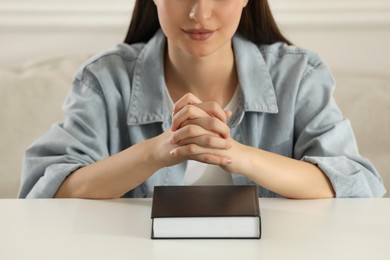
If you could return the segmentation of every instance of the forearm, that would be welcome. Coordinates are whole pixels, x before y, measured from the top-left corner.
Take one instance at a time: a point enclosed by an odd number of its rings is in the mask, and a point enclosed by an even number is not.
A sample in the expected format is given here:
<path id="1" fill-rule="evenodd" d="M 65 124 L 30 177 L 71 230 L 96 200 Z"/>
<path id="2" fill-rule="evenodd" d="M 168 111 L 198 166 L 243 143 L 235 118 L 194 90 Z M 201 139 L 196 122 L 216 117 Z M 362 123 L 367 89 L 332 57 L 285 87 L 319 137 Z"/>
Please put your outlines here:
<path id="1" fill-rule="evenodd" d="M 133 189 L 142 183 L 155 172 L 162 167 L 151 151 L 153 151 L 153 140 L 149 140 L 135 145 L 115 155 L 103 160 L 79 169 L 71 174 L 63 183 L 54 197 L 61 198 L 82 198 L 103 199 L 116 198 L 120 197 L 127 192 Z"/>
<path id="2" fill-rule="evenodd" d="M 325 198 L 334 197 L 334 192 L 331 183 L 324 173 L 315 165 L 305 162 L 293 159 L 270 152 L 236 143 L 236 145 L 241 146 L 241 155 L 233 157 L 232 167 L 236 163 L 240 164 L 240 173 L 251 179 L 260 185 L 281 195 L 288 198 L 304 199 L 317 198 Z"/>

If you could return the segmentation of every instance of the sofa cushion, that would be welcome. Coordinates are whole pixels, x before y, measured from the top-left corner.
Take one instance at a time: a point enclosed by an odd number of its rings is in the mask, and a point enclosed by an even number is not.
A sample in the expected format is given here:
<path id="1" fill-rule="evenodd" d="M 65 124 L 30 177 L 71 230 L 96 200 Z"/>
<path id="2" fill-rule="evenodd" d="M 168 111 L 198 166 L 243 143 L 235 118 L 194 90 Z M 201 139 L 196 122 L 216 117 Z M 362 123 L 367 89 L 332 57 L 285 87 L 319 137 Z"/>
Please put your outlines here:
<path id="1" fill-rule="evenodd" d="M 54 123 L 63 120 L 63 115 L 61 109 L 62 103 L 71 86 L 72 81 L 77 70 L 89 55 L 73 55 L 48 59 L 29 63 L 17 68 L 0 69 L 0 103 L 2 107 L 0 110 L 0 153 L 0 198 L 11 197 L 16 197 L 18 191 L 20 179 L 22 161 L 24 152 L 31 143 Z"/>
<path id="2" fill-rule="evenodd" d="M 350 120 L 356 136 L 361 154 L 371 160 L 381 175 L 388 191 L 385 197 L 390 197 L 390 114 L 390 75 L 374 75 L 355 72 L 335 72 L 337 83 L 335 94 L 336 101 L 343 112 L 345 117 Z"/>

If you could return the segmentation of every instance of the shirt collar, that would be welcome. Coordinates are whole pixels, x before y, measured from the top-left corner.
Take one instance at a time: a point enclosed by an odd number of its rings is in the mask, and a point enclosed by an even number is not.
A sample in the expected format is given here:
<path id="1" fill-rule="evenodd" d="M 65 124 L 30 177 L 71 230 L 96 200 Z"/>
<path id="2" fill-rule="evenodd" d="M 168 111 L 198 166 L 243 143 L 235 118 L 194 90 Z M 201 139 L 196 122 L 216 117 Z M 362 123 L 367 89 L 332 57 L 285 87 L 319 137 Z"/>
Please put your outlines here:
<path id="1" fill-rule="evenodd" d="M 278 109 L 275 91 L 269 71 L 262 54 L 260 51 L 258 46 L 237 34 L 233 39 L 233 46 L 234 50 L 242 98 L 239 105 L 246 111 L 253 112 L 278 113 Z"/>
<path id="2" fill-rule="evenodd" d="M 170 127 L 171 107 L 169 96 L 166 88 L 164 76 L 164 58 L 166 38 L 160 29 L 153 38 L 144 46 L 137 59 L 134 70 L 132 87 L 128 117 L 127 121 L 129 125 L 144 124 L 159 122 L 163 122 L 163 126 L 164 130 Z"/>
<path id="3" fill-rule="evenodd" d="M 127 121 L 129 125 L 144 124 L 159 122 L 163 122 L 163 129 L 170 127 L 171 115 L 171 105 L 164 78 L 164 57 L 166 42 L 165 36 L 160 29 L 153 38 L 144 46 L 137 59 L 134 70 L 133 78 L 132 91 Z M 236 35 L 233 39 L 233 44 L 241 92 L 239 102 L 239 107 L 244 110 L 241 114 L 246 111 L 252 112 L 278 113 L 278 108 L 274 88 L 269 72 L 262 54 L 256 45 L 240 36 Z"/>

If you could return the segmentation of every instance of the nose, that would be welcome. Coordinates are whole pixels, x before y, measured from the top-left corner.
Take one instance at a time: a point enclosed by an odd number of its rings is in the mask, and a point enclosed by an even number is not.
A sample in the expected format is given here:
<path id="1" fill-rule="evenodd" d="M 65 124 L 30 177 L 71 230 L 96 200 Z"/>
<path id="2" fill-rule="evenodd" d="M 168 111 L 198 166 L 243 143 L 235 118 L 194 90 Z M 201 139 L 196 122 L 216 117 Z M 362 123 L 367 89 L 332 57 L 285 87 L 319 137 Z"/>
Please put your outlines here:
<path id="1" fill-rule="evenodd" d="M 212 1 L 197 0 L 192 7 L 189 15 L 190 19 L 194 20 L 199 23 L 201 23 L 208 20 L 212 17 L 212 7 L 210 3 Z"/>

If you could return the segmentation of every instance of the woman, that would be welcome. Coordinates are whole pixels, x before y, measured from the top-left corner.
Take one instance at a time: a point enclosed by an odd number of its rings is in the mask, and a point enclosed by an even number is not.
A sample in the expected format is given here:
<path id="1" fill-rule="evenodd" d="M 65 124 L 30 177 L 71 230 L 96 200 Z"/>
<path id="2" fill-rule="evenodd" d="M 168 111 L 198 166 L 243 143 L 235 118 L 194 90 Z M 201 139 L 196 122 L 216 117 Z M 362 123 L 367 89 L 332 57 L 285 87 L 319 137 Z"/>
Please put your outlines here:
<path id="1" fill-rule="evenodd" d="M 20 197 L 69 197 L 92 198 L 143 197 L 151 196 L 155 185 L 183 185 L 185 178 L 197 173 L 190 170 L 190 164 L 197 169 L 211 168 L 212 172 L 229 172 L 233 184 L 258 184 L 260 196 L 269 197 L 281 196 L 291 198 L 362 197 L 379 197 L 385 193 L 381 178 L 370 163 L 359 155 L 351 126 L 343 117 L 332 98 L 334 81 L 327 67 L 315 54 L 290 45 L 277 28 L 266 0 L 158 0 L 150 1 L 140 0 L 136 2 L 132 21 L 125 42 L 89 61 L 77 75 L 72 90 L 64 106 L 67 116 L 64 123 L 54 126 L 26 151 Z"/>

